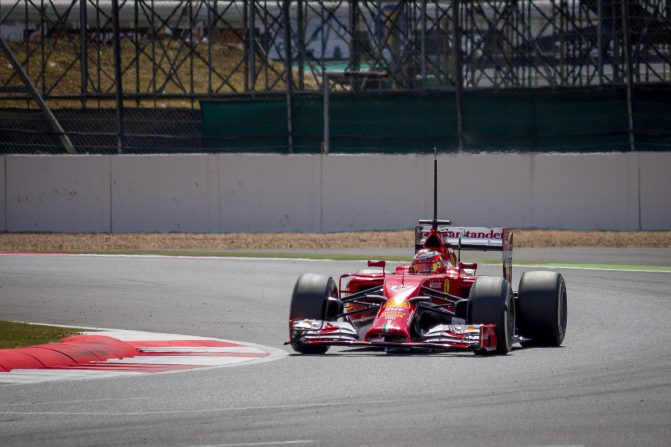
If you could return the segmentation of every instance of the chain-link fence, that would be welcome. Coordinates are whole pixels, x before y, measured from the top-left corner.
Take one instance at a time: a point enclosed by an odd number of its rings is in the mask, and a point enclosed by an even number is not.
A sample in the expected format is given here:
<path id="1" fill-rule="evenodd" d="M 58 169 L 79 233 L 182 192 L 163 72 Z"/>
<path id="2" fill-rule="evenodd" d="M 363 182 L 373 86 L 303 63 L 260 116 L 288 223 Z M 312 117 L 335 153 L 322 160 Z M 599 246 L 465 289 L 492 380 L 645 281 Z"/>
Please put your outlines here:
<path id="1" fill-rule="evenodd" d="M 136 153 L 214 151 L 333 152 L 401 152 L 477 150 L 670 150 L 671 146 L 671 4 L 665 0 L 413 1 L 109 0 L 0 0 L 0 153 Z"/>

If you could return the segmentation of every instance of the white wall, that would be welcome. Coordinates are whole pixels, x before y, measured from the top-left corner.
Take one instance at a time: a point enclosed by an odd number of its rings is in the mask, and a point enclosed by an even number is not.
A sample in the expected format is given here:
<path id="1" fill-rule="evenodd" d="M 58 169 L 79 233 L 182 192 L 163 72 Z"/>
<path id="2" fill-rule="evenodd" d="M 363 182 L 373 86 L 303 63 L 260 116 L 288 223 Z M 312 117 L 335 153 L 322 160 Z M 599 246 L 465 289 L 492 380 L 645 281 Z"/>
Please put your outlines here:
<path id="1" fill-rule="evenodd" d="M 412 227 L 418 218 L 429 218 L 432 207 L 432 158 L 411 156 L 347 155 L 338 156 L 330 155 L 323 158 L 323 231 L 347 231 L 367 229 L 395 229 Z"/>
<path id="2" fill-rule="evenodd" d="M 641 155 L 640 159 L 641 163 L 641 200 L 640 204 L 641 208 L 641 219 L 643 228 L 656 229 L 671 229 L 671 177 L 669 157 L 669 153 L 648 153 Z"/>
<path id="3" fill-rule="evenodd" d="M 234 232 L 255 231 L 319 231 L 320 205 L 320 157 L 307 155 L 282 155 L 274 154 L 262 155 L 258 154 L 236 155 L 227 154 L 219 156 L 218 173 L 219 184 L 220 224 L 216 227 L 216 231 Z"/>
<path id="4" fill-rule="evenodd" d="M 112 182 L 111 188 L 112 204 L 112 232 L 206 232 L 218 229 L 220 224 L 218 208 L 219 194 L 217 186 L 217 155 L 173 155 L 135 156 L 111 156 Z"/>
<path id="5" fill-rule="evenodd" d="M 612 229 L 617 230 L 636 229 L 638 225 L 638 172 L 636 155 L 624 154 L 588 154 L 546 155 L 535 155 L 532 173 L 531 221 L 535 227 L 549 227 L 583 229 Z"/>
<path id="6" fill-rule="evenodd" d="M 14 232 L 105 232 L 110 230 L 110 180 L 109 157 L 101 156 L 5 156 L 6 174 L 5 181 L 7 231 Z"/>
<path id="7" fill-rule="evenodd" d="M 413 227 L 418 218 L 432 217 L 432 157 L 396 155 L 334 155 L 216 154 L 209 155 L 33 156 L 12 155 L 0 157 L 0 224 L 6 231 L 110 232 L 344 231 L 370 229 L 397 229 Z M 460 224 L 573 229 L 638 229 L 659 230 L 671 230 L 671 153 L 608 153 L 604 154 L 475 154 L 443 155 L 439 157 L 439 215 Z"/>
<path id="8" fill-rule="evenodd" d="M 532 191 L 531 176 L 532 156 L 513 154 L 473 154 L 442 157 L 439 166 L 440 181 L 439 185 L 441 189 L 439 211 L 457 223 L 483 225 L 488 226 L 503 225 L 511 227 L 526 227 L 533 226 L 530 208 Z"/>

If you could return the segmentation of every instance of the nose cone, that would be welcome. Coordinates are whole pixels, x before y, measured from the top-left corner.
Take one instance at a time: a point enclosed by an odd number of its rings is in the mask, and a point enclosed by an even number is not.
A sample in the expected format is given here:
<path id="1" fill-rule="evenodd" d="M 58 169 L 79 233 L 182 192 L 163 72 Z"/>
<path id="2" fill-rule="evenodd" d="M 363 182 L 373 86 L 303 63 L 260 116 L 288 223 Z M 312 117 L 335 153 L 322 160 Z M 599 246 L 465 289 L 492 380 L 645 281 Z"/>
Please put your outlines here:
<path id="1" fill-rule="evenodd" d="M 417 295 L 422 283 L 412 284 L 386 283 L 384 289 L 385 296 L 389 299 L 384 303 L 371 327 L 365 337 L 366 341 L 383 341 L 406 342 L 411 341 L 410 332 L 410 326 L 412 315 L 414 311 L 414 306 L 409 303 L 409 298 Z"/>

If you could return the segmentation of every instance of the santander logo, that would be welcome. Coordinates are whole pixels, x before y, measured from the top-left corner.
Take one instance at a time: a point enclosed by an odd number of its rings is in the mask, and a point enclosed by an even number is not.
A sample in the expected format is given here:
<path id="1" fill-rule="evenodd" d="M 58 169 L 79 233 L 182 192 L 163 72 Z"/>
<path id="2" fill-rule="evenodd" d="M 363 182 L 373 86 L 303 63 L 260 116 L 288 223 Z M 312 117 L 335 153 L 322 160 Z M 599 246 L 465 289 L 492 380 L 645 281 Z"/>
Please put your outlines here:
<path id="1" fill-rule="evenodd" d="M 469 227 L 451 227 L 439 232 L 444 238 L 455 239 L 459 238 L 466 239 L 486 239 L 503 240 L 503 228 Z M 428 237 L 431 232 L 423 232 L 423 237 Z"/>

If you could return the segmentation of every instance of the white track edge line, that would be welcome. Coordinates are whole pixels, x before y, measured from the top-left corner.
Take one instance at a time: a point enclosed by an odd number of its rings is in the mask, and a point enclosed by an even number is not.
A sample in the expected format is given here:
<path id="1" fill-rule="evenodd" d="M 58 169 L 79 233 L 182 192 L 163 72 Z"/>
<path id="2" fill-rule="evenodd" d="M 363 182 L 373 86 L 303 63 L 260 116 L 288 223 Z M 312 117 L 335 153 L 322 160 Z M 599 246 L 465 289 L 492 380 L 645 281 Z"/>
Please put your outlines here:
<path id="1" fill-rule="evenodd" d="M 318 263 L 323 262 L 345 263 L 358 262 L 364 262 L 360 260 L 324 259 L 316 259 L 296 257 L 295 258 L 279 257 L 227 256 L 201 256 L 179 255 L 137 254 L 90 254 L 86 253 L 82 254 L 70 253 L 10 253 L 2 252 L 0 256 L 45 256 L 106 257 L 129 258 L 176 259 L 197 259 L 214 260 L 218 259 L 225 260 L 231 259 L 238 260 L 271 261 L 283 261 L 292 262 L 297 261 Z M 534 268 L 582 270 L 636 273 L 671 273 L 671 270 L 626 269 L 554 265 L 547 264 L 543 265 L 535 265 L 531 264 L 517 265 L 513 263 L 513 267 L 520 268 L 524 268 L 529 267 Z M 481 265 L 492 266 L 496 266 L 497 264 L 483 264 Z M 389 261 L 395 263 L 403 263 L 403 261 Z"/>

